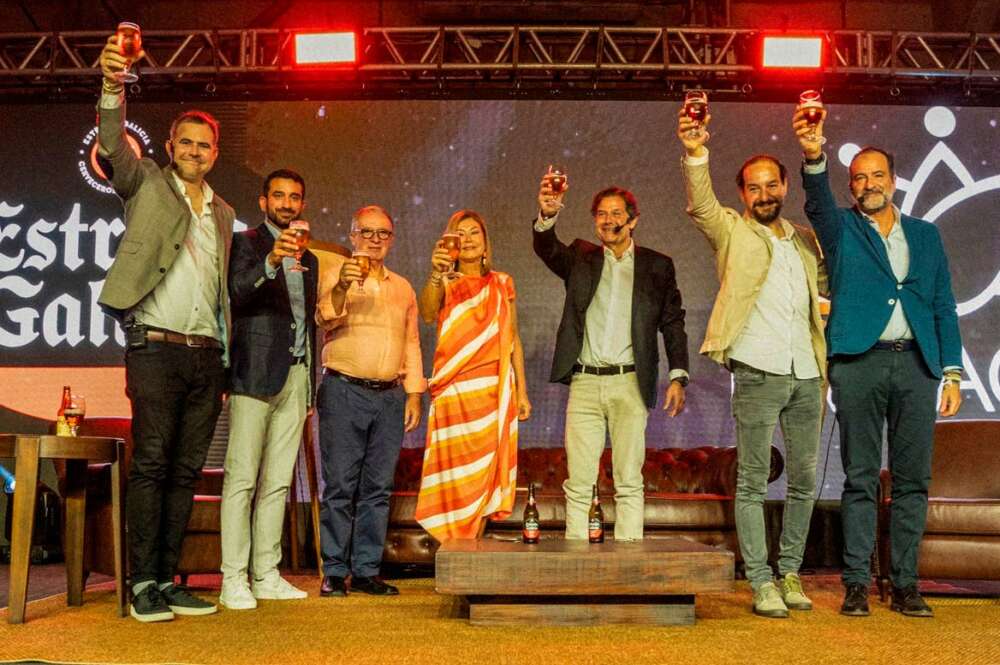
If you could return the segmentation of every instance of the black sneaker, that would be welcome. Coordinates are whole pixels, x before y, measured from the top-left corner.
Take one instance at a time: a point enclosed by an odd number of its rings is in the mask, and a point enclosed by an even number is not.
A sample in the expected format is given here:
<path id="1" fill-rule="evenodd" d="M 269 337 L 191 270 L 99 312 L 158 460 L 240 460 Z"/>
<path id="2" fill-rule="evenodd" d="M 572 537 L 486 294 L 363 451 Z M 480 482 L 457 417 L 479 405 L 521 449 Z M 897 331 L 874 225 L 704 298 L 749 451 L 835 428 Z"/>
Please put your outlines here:
<path id="1" fill-rule="evenodd" d="M 151 584 L 138 593 L 134 595 L 130 607 L 130 613 L 133 618 L 143 623 L 174 620 L 174 613 L 171 609 L 155 584 Z"/>
<path id="2" fill-rule="evenodd" d="M 369 577 L 358 577 L 356 576 L 351 579 L 350 591 L 355 592 L 360 592 L 369 594 L 382 596 L 387 595 L 399 595 L 399 591 L 397 587 L 387 584 L 379 576 Z"/>
<path id="3" fill-rule="evenodd" d="M 188 593 L 185 589 L 172 584 L 160 591 L 170 609 L 176 614 L 181 615 L 206 615 L 216 613 L 217 609 L 216 605 L 200 599 Z"/>
<path id="4" fill-rule="evenodd" d="M 852 583 L 854 584 L 847 584 L 844 600 L 840 612 L 841 614 L 849 616 L 869 616 L 870 612 L 868 602 L 868 586 L 864 584 Z"/>
<path id="5" fill-rule="evenodd" d="M 928 618 L 933 617 L 933 611 L 922 598 L 915 584 L 902 589 L 893 587 L 892 594 L 891 610 L 899 612 L 906 616 Z"/>

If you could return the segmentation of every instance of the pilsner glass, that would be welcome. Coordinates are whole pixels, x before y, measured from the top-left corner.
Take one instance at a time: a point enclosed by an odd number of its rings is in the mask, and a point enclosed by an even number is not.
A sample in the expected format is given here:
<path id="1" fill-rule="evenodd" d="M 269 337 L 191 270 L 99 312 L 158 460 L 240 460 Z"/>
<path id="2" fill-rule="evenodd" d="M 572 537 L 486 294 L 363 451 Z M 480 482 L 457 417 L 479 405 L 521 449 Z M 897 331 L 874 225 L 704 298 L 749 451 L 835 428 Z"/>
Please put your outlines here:
<path id="1" fill-rule="evenodd" d="M 806 137 L 810 141 L 817 141 L 822 144 L 826 142 L 825 137 L 818 137 L 815 132 L 815 128 L 822 119 L 824 106 L 822 101 L 821 94 L 818 90 L 806 90 L 800 94 L 799 103 L 802 110 L 804 118 L 812 130 Z"/>
<path id="2" fill-rule="evenodd" d="M 442 235 L 441 239 L 444 247 L 447 251 L 451 262 L 451 269 L 445 272 L 446 276 L 451 277 L 457 276 L 455 269 L 455 263 L 459 257 L 461 245 L 461 235 L 449 232 Z"/>
<path id="3" fill-rule="evenodd" d="M 292 220 L 289 225 L 289 229 L 294 232 L 298 250 L 295 255 L 296 262 L 290 269 L 291 271 L 300 272 L 308 271 L 308 268 L 301 264 L 301 259 L 302 255 L 308 243 L 310 235 L 310 227 L 308 222 L 304 220 Z"/>
<path id="4" fill-rule="evenodd" d="M 133 61 L 138 57 L 142 48 L 141 31 L 138 24 L 131 22 L 120 22 L 117 28 L 116 36 L 119 53 L 128 60 L 126 67 L 115 76 L 120 83 L 134 83 L 139 79 L 138 75 L 130 69 Z"/>
<path id="5" fill-rule="evenodd" d="M 86 401 L 83 395 L 71 395 L 70 402 L 63 414 L 72 436 L 77 436 L 79 428 L 85 417 L 86 411 Z"/>
<path id="6" fill-rule="evenodd" d="M 702 90 L 688 90 L 685 96 L 684 105 L 684 111 L 688 118 L 699 125 L 688 131 L 689 138 L 696 138 L 702 135 L 704 132 L 702 125 L 708 114 L 708 102 L 707 93 Z"/>
<path id="7" fill-rule="evenodd" d="M 369 253 L 365 251 L 355 251 L 352 257 L 357 263 L 361 273 L 361 277 L 358 283 L 358 293 L 364 293 L 363 285 L 369 274 L 371 266 Z"/>

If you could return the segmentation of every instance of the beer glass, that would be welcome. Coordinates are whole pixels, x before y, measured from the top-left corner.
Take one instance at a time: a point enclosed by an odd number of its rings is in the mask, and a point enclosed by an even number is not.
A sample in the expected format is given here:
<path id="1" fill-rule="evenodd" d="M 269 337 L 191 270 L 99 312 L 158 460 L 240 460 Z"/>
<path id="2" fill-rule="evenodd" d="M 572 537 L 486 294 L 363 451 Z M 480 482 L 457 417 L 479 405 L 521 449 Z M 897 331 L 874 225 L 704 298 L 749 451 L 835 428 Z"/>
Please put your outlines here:
<path id="1" fill-rule="evenodd" d="M 138 57 L 142 47 L 140 26 L 132 22 L 122 22 L 118 24 L 116 35 L 119 52 L 123 57 L 128 59 L 128 63 L 124 69 L 116 74 L 117 80 L 121 83 L 134 83 L 139 79 L 138 75 L 130 69 L 133 61 Z"/>
<path id="2" fill-rule="evenodd" d="M 72 436 L 77 436 L 79 428 L 85 417 L 86 411 L 86 401 L 83 395 L 72 395 L 70 401 L 63 414 Z"/>
<path id="3" fill-rule="evenodd" d="M 800 94 L 799 103 L 802 110 L 804 118 L 812 130 L 806 137 L 809 141 L 818 142 L 822 144 L 826 142 L 826 138 L 817 136 L 815 132 L 815 128 L 822 119 L 824 106 L 822 102 L 821 93 L 817 90 L 806 90 Z"/>
<path id="4" fill-rule="evenodd" d="M 461 239 L 460 234 L 449 232 L 442 235 L 441 239 L 444 247 L 447 251 L 452 265 L 451 270 L 445 272 L 446 276 L 451 277 L 456 276 L 455 267 L 455 263 L 459 257 L 461 245 Z"/>
<path id="5" fill-rule="evenodd" d="M 708 102 L 707 93 L 702 90 L 688 90 L 685 96 L 684 105 L 684 114 L 699 126 L 688 131 L 688 138 L 698 138 L 705 132 L 701 125 L 704 121 L 708 114 Z"/>
<path id="6" fill-rule="evenodd" d="M 294 232 L 298 250 L 295 255 L 296 262 L 290 269 L 291 271 L 300 272 L 308 271 L 308 268 L 302 265 L 301 260 L 302 255 L 309 241 L 310 231 L 309 223 L 304 220 L 297 219 L 290 222 L 289 229 Z"/>
<path id="7" fill-rule="evenodd" d="M 361 277 L 358 283 L 358 293 L 363 295 L 364 291 L 363 285 L 368 276 L 371 268 L 370 261 L 370 254 L 366 251 L 355 251 L 352 256 L 352 257 L 357 263 L 361 273 Z"/>

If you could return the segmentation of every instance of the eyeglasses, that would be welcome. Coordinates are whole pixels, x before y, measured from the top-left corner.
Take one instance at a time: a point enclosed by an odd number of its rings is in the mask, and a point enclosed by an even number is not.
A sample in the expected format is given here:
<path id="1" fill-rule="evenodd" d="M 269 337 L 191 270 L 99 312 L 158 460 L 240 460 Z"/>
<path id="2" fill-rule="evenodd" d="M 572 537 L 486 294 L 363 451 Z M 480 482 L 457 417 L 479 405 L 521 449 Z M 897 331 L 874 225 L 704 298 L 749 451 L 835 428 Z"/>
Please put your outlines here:
<path id="1" fill-rule="evenodd" d="M 377 236 L 379 240 L 387 240 L 393 236 L 393 232 L 386 229 L 377 229 L 364 228 L 360 229 L 357 229 L 352 232 L 359 235 L 366 240 L 370 240 L 374 237 Z"/>
<path id="2" fill-rule="evenodd" d="M 597 211 L 594 216 L 597 221 L 602 221 L 609 218 L 615 222 L 619 222 L 628 218 L 627 212 L 623 210 L 614 210 L 609 214 L 604 211 Z"/>

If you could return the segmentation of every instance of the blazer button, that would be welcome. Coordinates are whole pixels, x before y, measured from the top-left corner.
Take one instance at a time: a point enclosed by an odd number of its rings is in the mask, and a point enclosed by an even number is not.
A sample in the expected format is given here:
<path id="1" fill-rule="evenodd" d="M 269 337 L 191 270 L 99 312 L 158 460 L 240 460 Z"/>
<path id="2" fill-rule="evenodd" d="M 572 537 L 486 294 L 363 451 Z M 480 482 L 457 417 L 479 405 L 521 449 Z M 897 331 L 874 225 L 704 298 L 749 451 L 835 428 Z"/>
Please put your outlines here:
<path id="1" fill-rule="evenodd" d="M 166 269 L 162 267 L 158 269 L 160 273 L 165 273 L 166 271 Z"/>
<path id="2" fill-rule="evenodd" d="M 289 353 L 294 353 L 294 347 L 289 347 L 288 349 Z"/>
<path id="3" fill-rule="evenodd" d="M 174 247 L 175 250 L 179 250 L 180 248 L 180 244 L 175 244 Z"/>
<path id="4" fill-rule="evenodd" d="M 897 290 L 901 290 L 903 287 L 903 285 L 901 284 L 897 284 Z"/>
<path id="5" fill-rule="evenodd" d="M 888 301 L 889 306 L 890 305 L 894 305 L 896 302 L 896 300 L 892 298 L 891 297 Z"/>
<path id="6" fill-rule="evenodd" d="M 292 322 L 291 325 L 291 329 L 296 329 L 296 323 Z"/>

